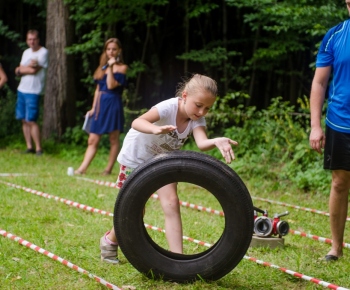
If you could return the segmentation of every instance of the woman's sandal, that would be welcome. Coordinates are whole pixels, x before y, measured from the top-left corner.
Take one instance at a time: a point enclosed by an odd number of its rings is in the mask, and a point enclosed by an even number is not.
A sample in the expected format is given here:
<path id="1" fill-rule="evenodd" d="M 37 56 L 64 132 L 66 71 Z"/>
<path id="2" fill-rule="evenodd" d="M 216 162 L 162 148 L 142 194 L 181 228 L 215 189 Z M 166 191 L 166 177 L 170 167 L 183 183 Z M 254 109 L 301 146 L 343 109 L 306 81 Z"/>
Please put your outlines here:
<path id="1" fill-rule="evenodd" d="M 76 175 L 82 175 L 86 173 L 78 170 L 75 170 L 74 173 Z"/>

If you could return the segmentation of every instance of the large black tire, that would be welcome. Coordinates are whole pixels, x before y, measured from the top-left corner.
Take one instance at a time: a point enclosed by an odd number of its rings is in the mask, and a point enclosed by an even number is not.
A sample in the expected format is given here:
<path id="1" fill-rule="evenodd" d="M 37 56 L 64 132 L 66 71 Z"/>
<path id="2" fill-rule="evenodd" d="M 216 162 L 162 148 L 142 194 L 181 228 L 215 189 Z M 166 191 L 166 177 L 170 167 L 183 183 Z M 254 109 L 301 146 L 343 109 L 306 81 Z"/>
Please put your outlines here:
<path id="1" fill-rule="evenodd" d="M 251 242 L 253 231 L 253 204 L 249 193 L 245 185 L 240 178 L 229 166 L 214 158 L 205 154 L 189 151 L 177 151 L 167 154 L 161 154 L 141 165 L 132 172 L 126 181 L 118 195 L 114 211 L 114 226 L 120 247 L 125 256 L 132 265 L 142 273 L 151 278 L 159 278 L 179 282 L 190 282 L 198 279 L 211 280 L 219 279 L 234 269 L 244 256 Z M 221 205 L 225 215 L 225 225 L 222 235 L 212 247 L 198 254 L 186 255 L 172 253 L 157 245 L 149 236 L 143 222 L 143 210 L 147 201 L 156 190 L 165 185 L 174 182 L 185 182 L 195 184 L 204 188 L 216 197 Z"/>

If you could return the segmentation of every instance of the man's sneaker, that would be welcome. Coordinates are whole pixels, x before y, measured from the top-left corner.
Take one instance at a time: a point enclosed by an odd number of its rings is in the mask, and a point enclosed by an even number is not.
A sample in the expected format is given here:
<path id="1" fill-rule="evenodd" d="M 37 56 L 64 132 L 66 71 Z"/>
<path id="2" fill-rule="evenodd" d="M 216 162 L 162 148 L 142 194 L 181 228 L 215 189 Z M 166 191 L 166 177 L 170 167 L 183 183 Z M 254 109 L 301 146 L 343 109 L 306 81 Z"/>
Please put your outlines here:
<path id="1" fill-rule="evenodd" d="M 112 245 L 107 243 L 105 237 L 107 233 L 105 235 L 101 237 L 100 242 L 101 257 L 101 261 L 107 262 L 108 263 L 115 264 L 119 263 L 119 261 L 117 257 L 118 249 L 118 245 Z"/>

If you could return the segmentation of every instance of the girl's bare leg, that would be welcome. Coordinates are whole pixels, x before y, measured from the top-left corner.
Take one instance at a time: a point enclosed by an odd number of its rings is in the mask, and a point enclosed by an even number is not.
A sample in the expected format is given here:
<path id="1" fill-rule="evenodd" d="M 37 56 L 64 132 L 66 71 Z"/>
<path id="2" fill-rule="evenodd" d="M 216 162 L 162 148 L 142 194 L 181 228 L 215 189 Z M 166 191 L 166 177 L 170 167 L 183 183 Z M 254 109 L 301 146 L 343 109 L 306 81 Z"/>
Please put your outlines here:
<path id="1" fill-rule="evenodd" d="M 110 133 L 109 134 L 110 146 L 110 150 L 108 163 L 104 171 L 104 173 L 110 174 L 112 172 L 119 150 L 120 143 L 119 138 L 120 132 L 117 130 Z"/>
<path id="2" fill-rule="evenodd" d="M 177 194 L 177 183 L 173 183 L 165 186 L 161 188 L 157 191 L 165 217 L 165 228 L 166 236 L 168 243 L 170 251 L 176 253 L 183 253 L 183 249 L 182 236 L 183 236 L 179 200 Z"/>
<path id="3" fill-rule="evenodd" d="M 85 173 L 88 167 L 95 156 L 97 151 L 99 142 L 100 142 L 101 136 L 101 135 L 90 133 L 89 135 L 88 142 L 88 146 L 82 163 L 78 169 L 77 168 L 76 173 L 81 173 L 79 174 Z"/>

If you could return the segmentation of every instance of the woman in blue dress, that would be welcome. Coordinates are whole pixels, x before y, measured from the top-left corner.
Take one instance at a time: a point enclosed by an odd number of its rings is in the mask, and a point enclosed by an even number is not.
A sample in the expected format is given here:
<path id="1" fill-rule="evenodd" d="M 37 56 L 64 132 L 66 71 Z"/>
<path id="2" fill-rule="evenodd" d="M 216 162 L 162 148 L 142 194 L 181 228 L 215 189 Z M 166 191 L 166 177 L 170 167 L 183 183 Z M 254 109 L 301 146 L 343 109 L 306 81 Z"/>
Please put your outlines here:
<path id="1" fill-rule="evenodd" d="M 91 110 L 87 112 L 91 119 L 91 124 L 88 141 L 88 146 L 82 163 L 79 168 L 75 170 L 75 174 L 84 174 L 96 154 L 102 134 L 109 134 L 110 146 L 110 150 L 108 163 L 102 174 L 107 175 L 111 174 L 114 165 L 119 151 L 120 145 L 119 135 L 123 132 L 124 122 L 124 116 L 122 100 L 122 94 L 126 79 L 127 66 L 123 62 L 121 43 L 117 38 L 110 38 L 105 43 L 103 52 L 100 58 L 100 63 L 93 76 L 97 85 L 94 95 L 93 105 Z"/>

